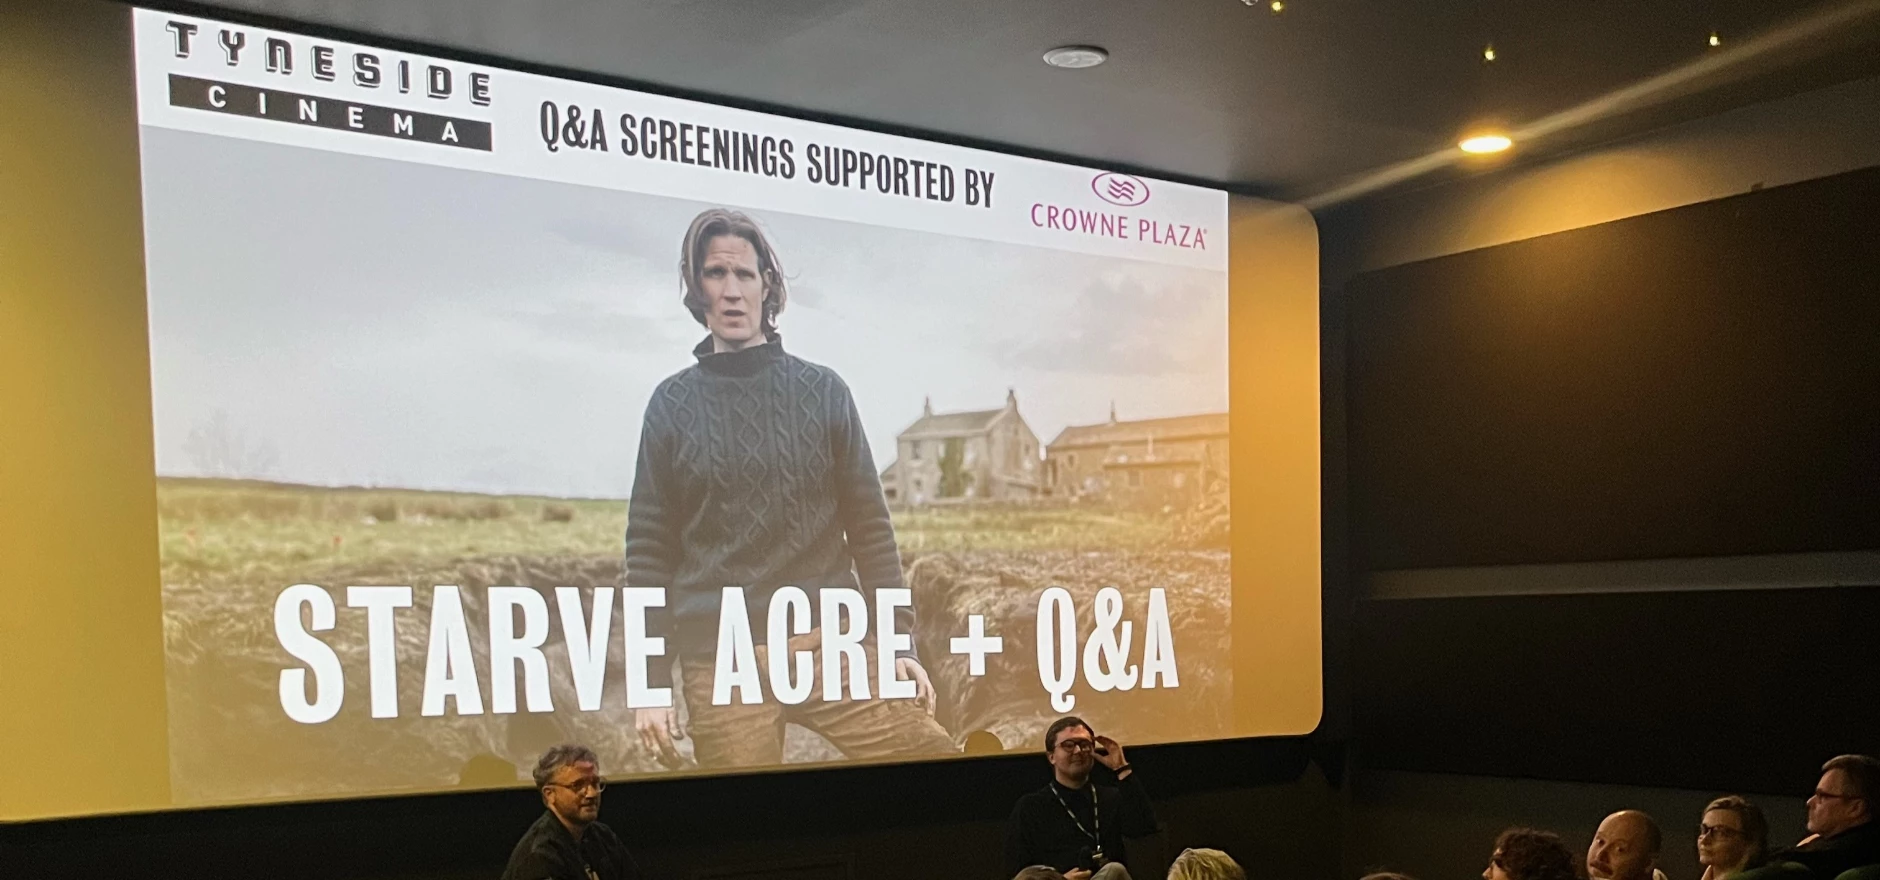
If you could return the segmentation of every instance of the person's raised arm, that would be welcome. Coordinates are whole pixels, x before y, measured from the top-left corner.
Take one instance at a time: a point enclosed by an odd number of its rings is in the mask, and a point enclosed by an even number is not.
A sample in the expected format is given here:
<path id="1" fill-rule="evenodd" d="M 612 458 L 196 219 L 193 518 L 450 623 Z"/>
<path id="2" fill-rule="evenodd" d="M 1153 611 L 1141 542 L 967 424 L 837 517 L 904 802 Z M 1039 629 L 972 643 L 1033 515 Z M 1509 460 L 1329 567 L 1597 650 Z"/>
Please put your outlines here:
<path id="1" fill-rule="evenodd" d="M 1096 736 L 1097 759 L 1116 774 L 1122 799 L 1119 810 L 1119 830 L 1126 837 L 1135 838 L 1155 834 L 1159 829 L 1152 802 L 1125 756 L 1121 744 L 1106 736 Z"/>

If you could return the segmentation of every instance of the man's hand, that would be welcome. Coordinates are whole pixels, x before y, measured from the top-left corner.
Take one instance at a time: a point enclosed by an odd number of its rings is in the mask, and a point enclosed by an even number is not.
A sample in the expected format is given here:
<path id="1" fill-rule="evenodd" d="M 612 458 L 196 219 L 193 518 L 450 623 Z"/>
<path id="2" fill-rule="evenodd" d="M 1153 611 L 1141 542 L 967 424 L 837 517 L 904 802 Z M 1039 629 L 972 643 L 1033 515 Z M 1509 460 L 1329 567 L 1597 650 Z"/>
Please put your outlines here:
<path id="1" fill-rule="evenodd" d="M 1126 764 L 1122 747 L 1113 739 L 1098 734 L 1095 738 L 1095 758 L 1112 771 L 1117 771 Z"/>
<path id="2" fill-rule="evenodd" d="M 916 685 L 916 700 L 930 717 L 935 714 L 937 707 L 937 693 L 928 674 L 918 662 L 910 658 L 897 658 L 895 665 L 897 679 L 912 680 Z M 826 660 L 821 654 L 822 642 L 820 627 L 808 633 L 794 636 L 789 640 L 788 647 L 791 652 L 808 650 L 817 653 L 818 665 Z"/>
<path id="3" fill-rule="evenodd" d="M 897 678 L 914 680 L 916 687 L 916 699 L 930 717 L 935 714 L 937 706 L 937 693 L 928 674 L 916 660 L 909 658 L 897 658 L 895 665 Z"/>
<path id="4" fill-rule="evenodd" d="M 676 707 L 634 709 L 635 726 L 642 746 L 653 753 L 661 765 L 669 769 L 681 767 L 684 763 L 674 744 L 674 740 L 685 738 L 685 733 L 680 724 Z"/>
<path id="5" fill-rule="evenodd" d="M 1063 873 L 1066 880 L 1088 880 L 1093 875 L 1090 870 L 1082 868 L 1075 868 Z"/>

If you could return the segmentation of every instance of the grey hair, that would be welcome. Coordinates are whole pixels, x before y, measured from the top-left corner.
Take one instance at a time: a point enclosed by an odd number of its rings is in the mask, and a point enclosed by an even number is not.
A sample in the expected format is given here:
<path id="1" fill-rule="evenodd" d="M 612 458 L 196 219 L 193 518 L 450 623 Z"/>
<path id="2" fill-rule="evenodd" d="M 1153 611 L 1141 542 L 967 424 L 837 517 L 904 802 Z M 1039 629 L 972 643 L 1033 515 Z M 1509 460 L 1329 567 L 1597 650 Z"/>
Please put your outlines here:
<path id="1" fill-rule="evenodd" d="M 533 778 L 537 788 L 546 787 L 556 771 L 565 766 L 584 762 L 594 764 L 598 769 L 599 763 L 594 751 L 584 745 L 569 743 L 554 746 L 544 752 L 533 770 Z"/>

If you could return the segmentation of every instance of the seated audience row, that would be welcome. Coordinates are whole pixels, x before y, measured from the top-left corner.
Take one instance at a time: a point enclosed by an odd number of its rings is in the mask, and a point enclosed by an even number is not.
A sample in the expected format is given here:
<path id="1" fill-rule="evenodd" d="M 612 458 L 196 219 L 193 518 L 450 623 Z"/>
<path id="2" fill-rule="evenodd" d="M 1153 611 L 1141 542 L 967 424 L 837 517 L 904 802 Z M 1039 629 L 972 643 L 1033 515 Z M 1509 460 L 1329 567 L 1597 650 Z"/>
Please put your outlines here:
<path id="1" fill-rule="evenodd" d="M 1767 820 L 1760 809 L 1740 796 L 1719 797 L 1705 807 L 1697 831 L 1696 845 L 1704 880 L 1880 880 L 1880 822 L 1875 822 L 1874 807 L 1880 800 L 1880 760 L 1861 755 L 1843 755 L 1828 761 L 1808 802 L 1807 836 L 1791 847 L 1771 852 Z M 1622 810 L 1607 817 L 1598 827 L 1582 867 L 1558 834 L 1527 828 L 1513 828 L 1501 833 L 1482 878 L 1493 880 L 1665 880 L 1657 865 L 1664 837 L 1652 817 L 1638 810 Z"/>
<path id="2" fill-rule="evenodd" d="M 1008 823 L 1005 855 L 1014 880 L 1129 880 L 1124 839 L 1146 836 L 1159 829 L 1153 806 L 1117 740 L 1099 735 L 1082 719 L 1066 716 L 1047 729 L 1043 747 L 1053 775 L 1045 787 L 1019 798 Z M 1880 799 L 1880 760 L 1861 755 L 1842 755 L 1827 762 L 1808 804 L 1807 836 L 1791 847 L 1771 852 L 1768 824 L 1761 810 L 1739 795 L 1711 800 L 1702 813 L 1695 842 L 1704 880 L 1880 880 L 1880 825 L 1873 812 Z M 582 745 L 562 745 L 542 754 L 533 775 L 546 809 L 514 849 L 503 880 L 636 880 L 644 876 L 618 837 L 597 819 L 604 786 L 594 753 Z M 1482 880 L 1667 880 L 1658 866 L 1664 836 L 1651 815 L 1628 808 L 1606 817 L 1597 828 L 1582 863 L 1555 832 L 1513 827 L 1498 836 Z M 1219 849 L 1184 849 L 1167 872 L 1168 880 L 1247 880 L 1241 867 Z M 1412 880 L 1402 875 L 1378 873 L 1362 880 Z M 1099 764 L 1115 784 L 1100 784 L 1092 773 Z"/>

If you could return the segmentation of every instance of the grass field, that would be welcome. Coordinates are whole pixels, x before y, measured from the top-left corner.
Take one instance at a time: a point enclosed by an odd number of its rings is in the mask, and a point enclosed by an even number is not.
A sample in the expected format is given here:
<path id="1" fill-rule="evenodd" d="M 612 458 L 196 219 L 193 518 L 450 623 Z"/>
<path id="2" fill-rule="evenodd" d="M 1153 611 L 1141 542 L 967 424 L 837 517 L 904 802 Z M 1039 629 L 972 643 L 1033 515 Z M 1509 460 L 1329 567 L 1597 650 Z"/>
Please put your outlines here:
<path id="1" fill-rule="evenodd" d="M 619 552 L 625 520 L 625 503 L 370 489 L 334 489 L 231 481 L 159 480 L 159 521 L 163 578 L 166 584 L 274 583 L 283 586 L 334 570 L 388 569 L 444 572 L 460 559 L 525 553 L 564 556 Z"/>
<path id="2" fill-rule="evenodd" d="M 520 555 L 556 557 L 611 556 L 621 554 L 627 503 L 614 500 L 576 500 L 381 489 L 325 488 L 240 481 L 163 479 L 158 487 L 163 578 L 166 584 L 295 583 L 331 570 L 388 570 L 447 573 L 459 560 Z M 1175 533 L 1169 516 L 1043 506 L 986 508 L 951 507 L 895 512 L 897 537 L 904 553 L 988 550 L 1134 550 L 1166 547 Z"/>

